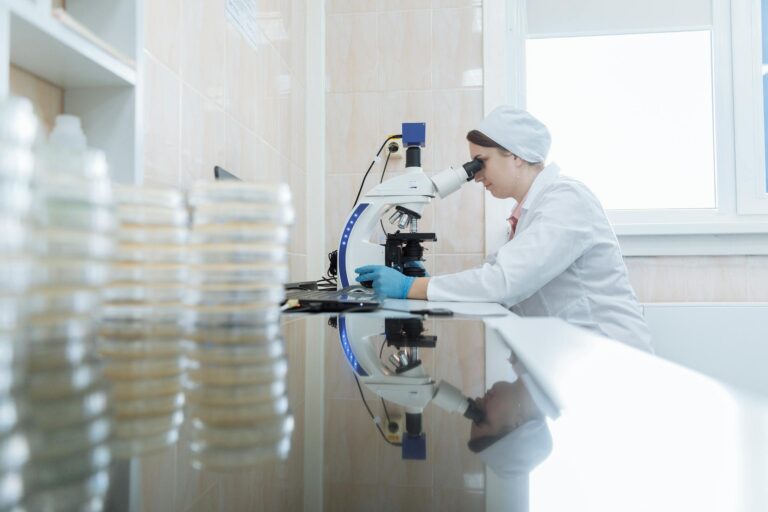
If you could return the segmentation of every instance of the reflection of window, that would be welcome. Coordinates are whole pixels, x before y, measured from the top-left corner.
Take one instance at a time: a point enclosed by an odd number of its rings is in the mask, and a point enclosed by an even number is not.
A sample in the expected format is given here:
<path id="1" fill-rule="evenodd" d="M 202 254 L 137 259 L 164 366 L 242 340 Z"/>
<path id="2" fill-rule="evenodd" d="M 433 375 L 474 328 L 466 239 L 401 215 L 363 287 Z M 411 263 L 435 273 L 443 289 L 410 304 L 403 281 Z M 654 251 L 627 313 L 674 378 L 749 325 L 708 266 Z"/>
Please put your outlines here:
<path id="1" fill-rule="evenodd" d="M 711 39 L 709 30 L 693 31 L 529 39 L 526 44 L 527 108 L 549 126 L 553 136 L 551 158 L 559 164 L 565 173 L 584 181 L 597 195 L 606 209 L 704 209 L 716 207 L 712 80 Z"/>

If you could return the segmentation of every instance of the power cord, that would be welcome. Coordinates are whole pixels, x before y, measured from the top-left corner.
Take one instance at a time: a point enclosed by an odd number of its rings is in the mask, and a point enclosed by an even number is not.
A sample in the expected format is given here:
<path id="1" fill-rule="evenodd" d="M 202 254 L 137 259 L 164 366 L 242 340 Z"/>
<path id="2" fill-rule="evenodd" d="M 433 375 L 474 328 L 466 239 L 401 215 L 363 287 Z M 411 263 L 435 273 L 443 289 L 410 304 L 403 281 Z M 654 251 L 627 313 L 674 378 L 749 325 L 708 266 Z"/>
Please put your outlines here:
<path id="1" fill-rule="evenodd" d="M 375 164 L 378 160 L 380 154 L 389 141 L 392 140 L 402 138 L 402 134 L 398 134 L 387 137 L 380 147 L 371 163 L 368 168 L 364 176 L 358 191 L 357 195 L 353 204 L 353 208 L 356 206 L 368 175 Z"/>
<path id="2" fill-rule="evenodd" d="M 379 419 L 375 417 L 372 411 L 368 405 L 363 393 L 359 380 L 357 375 L 353 374 L 363 403 L 381 436 L 387 443 L 393 446 L 402 446 L 402 443 L 398 443 L 390 441 L 386 436 L 381 428 Z"/>

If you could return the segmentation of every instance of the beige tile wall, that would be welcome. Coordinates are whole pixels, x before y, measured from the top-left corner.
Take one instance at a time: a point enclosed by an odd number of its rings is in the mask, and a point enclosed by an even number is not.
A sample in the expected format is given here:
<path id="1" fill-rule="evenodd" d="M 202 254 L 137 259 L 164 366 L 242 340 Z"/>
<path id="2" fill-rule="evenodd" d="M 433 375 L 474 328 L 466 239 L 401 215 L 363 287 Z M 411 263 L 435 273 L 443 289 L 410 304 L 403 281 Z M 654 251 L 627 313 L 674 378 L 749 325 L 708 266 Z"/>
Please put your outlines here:
<path id="1" fill-rule="evenodd" d="M 10 94 L 24 96 L 30 99 L 34 105 L 36 114 L 43 124 L 44 130 L 48 133 L 53 127 L 56 116 L 62 113 L 64 108 L 64 92 L 61 88 L 42 79 L 15 65 L 11 65 L 9 75 L 10 82 L 9 86 Z"/>
<path id="2" fill-rule="evenodd" d="M 298 222 L 294 229 L 289 258 L 292 280 L 304 280 L 306 271 L 305 148 L 304 120 L 305 76 L 305 8 L 302 0 L 274 0 L 257 2 L 257 42 L 253 44 L 245 39 L 225 15 L 225 0 L 166 0 L 146 3 L 145 74 L 144 117 L 145 129 L 145 183 L 187 187 L 196 179 L 213 179 L 213 166 L 219 165 L 246 180 L 270 182 L 285 181 L 291 186 Z"/>

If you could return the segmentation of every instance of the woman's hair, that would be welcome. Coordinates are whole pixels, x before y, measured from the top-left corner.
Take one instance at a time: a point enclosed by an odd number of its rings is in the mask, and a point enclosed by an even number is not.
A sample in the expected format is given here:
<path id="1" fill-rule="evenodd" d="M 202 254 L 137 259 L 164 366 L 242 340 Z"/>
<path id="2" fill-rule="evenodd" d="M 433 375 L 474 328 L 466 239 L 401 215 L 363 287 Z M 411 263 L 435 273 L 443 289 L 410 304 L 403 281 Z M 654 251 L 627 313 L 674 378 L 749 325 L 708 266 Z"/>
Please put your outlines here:
<path id="1" fill-rule="evenodd" d="M 503 156 L 517 156 L 478 130 L 472 130 L 467 133 L 466 139 L 470 142 L 479 146 L 489 148 L 497 148 Z M 543 163 L 533 163 L 523 160 L 531 166 L 535 166 L 538 168 L 543 168 Z"/>

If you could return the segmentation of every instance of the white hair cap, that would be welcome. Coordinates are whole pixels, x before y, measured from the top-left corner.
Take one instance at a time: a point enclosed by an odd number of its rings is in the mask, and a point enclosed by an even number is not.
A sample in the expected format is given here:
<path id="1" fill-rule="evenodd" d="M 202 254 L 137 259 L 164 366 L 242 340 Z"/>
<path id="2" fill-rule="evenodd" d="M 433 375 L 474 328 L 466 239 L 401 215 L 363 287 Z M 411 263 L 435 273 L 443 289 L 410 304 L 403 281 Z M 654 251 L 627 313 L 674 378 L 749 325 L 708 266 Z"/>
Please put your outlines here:
<path id="1" fill-rule="evenodd" d="M 532 163 L 544 162 L 551 146 L 551 137 L 549 131 L 545 125 L 526 111 L 517 109 L 507 105 L 503 105 L 496 108 L 480 122 L 476 129 L 509 151 L 526 161 Z"/>

